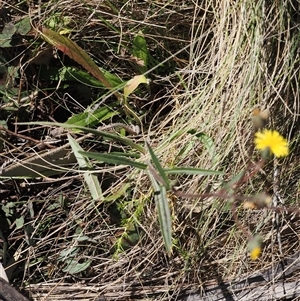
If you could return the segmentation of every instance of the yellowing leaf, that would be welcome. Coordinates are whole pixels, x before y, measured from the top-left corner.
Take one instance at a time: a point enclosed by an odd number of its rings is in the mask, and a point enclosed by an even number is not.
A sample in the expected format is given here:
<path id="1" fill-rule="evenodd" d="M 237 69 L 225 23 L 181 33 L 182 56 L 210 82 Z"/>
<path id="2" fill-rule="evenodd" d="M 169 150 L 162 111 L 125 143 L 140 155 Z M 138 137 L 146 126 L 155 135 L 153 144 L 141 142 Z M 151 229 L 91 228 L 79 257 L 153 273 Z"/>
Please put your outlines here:
<path id="1" fill-rule="evenodd" d="M 138 76 L 134 76 L 131 80 L 130 79 L 124 87 L 124 96 L 126 100 L 130 94 L 139 86 L 139 84 L 143 83 L 148 84 L 149 82 L 147 78 L 143 75 L 136 75 Z"/>

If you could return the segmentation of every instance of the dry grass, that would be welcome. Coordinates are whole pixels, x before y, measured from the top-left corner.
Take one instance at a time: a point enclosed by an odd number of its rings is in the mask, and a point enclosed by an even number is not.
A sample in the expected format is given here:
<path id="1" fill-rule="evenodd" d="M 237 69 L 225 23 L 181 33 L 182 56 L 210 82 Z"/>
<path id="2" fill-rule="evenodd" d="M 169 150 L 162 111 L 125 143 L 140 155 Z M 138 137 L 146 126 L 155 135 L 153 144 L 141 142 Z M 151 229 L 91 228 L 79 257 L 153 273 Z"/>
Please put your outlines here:
<path id="1" fill-rule="evenodd" d="M 198 176 L 173 178 L 184 193 L 218 192 L 224 183 L 242 171 L 249 162 L 255 162 L 259 156 L 252 153 L 253 130 L 250 115 L 255 107 L 269 108 L 271 115 L 270 127 L 277 129 L 291 141 L 291 155 L 280 163 L 280 195 L 286 204 L 298 205 L 298 167 L 299 65 L 298 36 L 300 15 L 297 1 L 274 2 L 230 1 L 134 1 L 123 4 L 106 1 L 51 1 L 40 10 L 38 5 L 31 4 L 30 15 L 32 23 L 38 26 L 45 23 L 55 16 L 59 19 L 71 18 L 70 26 L 75 29 L 69 36 L 88 51 L 96 61 L 122 78 L 130 78 L 136 74 L 136 65 L 129 52 L 131 40 L 139 30 L 143 30 L 153 57 L 148 74 L 152 81 L 149 94 L 135 101 L 135 109 L 150 112 L 144 120 L 142 135 L 136 141 L 150 143 L 163 166 L 186 166 L 225 171 L 225 177 L 208 177 Z M 109 197 L 127 185 L 118 198 L 104 204 L 91 201 L 80 176 L 76 175 L 69 180 L 62 177 L 59 182 L 41 184 L 42 190 L 30 188 L 23 202 L 34 206 L 34 217 L 27 214 L 26 225 L 32 227 L 32 237 L 37 238 L 35 246 L 28 246 L 23 233 L 18 229 L 11 231 L 8 238 L 10 254 L 19 254 L 14 275 L 32 295 L 33 300 L 69 300 L 62 287 L 67 286 L 86 293 L 79 295 L 76 300 L 97 300 L 97 296 L 105 296 L 110 300 L 148 297 L 152 300 L 175 300 L 185 288 L 196 286 L 201 289 L 213 281 L 219 282 L 250 274 L 273 265 L 281 256 L 290 254 L 299 249 L 299 220 L 289 214 L 281 214 L 282 222 L 279 230 L 282 246 L 278 242 L 272 218 L 275 213 L 271 210 L 238 211 L 238 218 L 242 226 L 264 236 L 263 256 L 256 262 L 251 262 L 247 252 L 247 238 L 242 228 L 235 223 L 230 210 L 226 209 L 228 200 L 220 198 L 179 198 L 170 193 L 169 198 L 173 222 L 174 253 L 170 258 L 166 255 L 159 227 L 151 183 L 144 173 L 136 170 L 108 168 L 100 174 L 105 195 Z M 274 188 L 273 163 L 269 163 L 265 170 L 234 190 L 234 194 L 250 196 L 262 191 L 272 194 Z M 74 250 L 76 260 L 81 263 L 90 262 L 90 266 L 81 273 L 72 275 L 64 271 L 69 254 L 62 256 L 61 251 Z M 2 6 L 20 16 L 28 14 L 28 7 L 3 2 Z M 140 235 L 135 243 L 124 246 L 124 238 L 133 233 Z M 190 129 L 202 133 L 202 140 L 193 138 Z M 50 96 L 54 99 L 57 95 L 55 90 Z M 40 184 L 34 181 L 35 188 Z"/>

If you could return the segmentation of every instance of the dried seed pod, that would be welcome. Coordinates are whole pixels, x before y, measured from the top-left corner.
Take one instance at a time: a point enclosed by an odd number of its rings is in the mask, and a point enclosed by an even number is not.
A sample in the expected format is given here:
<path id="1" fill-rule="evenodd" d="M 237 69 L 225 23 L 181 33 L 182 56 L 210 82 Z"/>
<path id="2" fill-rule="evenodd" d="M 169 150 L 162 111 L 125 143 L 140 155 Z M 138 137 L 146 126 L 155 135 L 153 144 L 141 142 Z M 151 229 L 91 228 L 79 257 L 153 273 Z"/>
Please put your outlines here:
<path id="1" fill-rule="evenodd" d="M 259 108 L 255 108 L 252 112 L 252 120 L 255 131 L 259 130 L 265 127 L 268 122 L 270 113 L 268 109 L 261 111 L 261 109 Z"/>

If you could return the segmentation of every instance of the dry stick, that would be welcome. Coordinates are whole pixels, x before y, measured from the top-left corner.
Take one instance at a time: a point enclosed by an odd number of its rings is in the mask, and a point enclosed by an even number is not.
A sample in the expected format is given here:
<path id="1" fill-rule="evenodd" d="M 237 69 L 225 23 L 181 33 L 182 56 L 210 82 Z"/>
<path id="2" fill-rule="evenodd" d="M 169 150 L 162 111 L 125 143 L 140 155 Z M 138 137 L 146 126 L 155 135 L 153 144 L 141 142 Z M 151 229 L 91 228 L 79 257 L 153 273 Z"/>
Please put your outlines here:
<path id="1" fill-rule="evenodd" d="M 278 161 L 275 157 L 274 162 L 273 183 L 273 198 L 272 205 L 277 208 L 278 206 L 278 201 L 283 205 L 284 205 L 284 201 L 280 199 L 279 190 L 279 174 L 278 165 Z M 272 223 L 272 227 L 276 232 L 276 238 L 278 245 L 280 256 L 281 258 L 285 258 L 283 257 L 282 244 L 281 240 L 280 231 L 279 214 L 281 215 L 283 214 L 276 211 L 273 212 Z M 275 248 L 274 250 L 275 240 L 273 235 L 272 238 L 272 271 L 274 275 L 275 270 L 276 266 L 275 268 L 274 262 L 276 261 L 275 256 Z M 273 283 L 274 281 L 276 279 L 273 279 Z"/>
<path id="2" fill-rule="evenodd" d="M 48 143 L 40 141 L 30 137 L 17 133 L 13 132 L 6 128 L 2 126 L 0 126 L 0 130 L 4 130 L 5 131 L 9 134 L 25 140 L 33 142 L 36 144 L 41 144 L 47 146 L 47 147 L 52 149 L 55 148 L 54 146 Z"/>

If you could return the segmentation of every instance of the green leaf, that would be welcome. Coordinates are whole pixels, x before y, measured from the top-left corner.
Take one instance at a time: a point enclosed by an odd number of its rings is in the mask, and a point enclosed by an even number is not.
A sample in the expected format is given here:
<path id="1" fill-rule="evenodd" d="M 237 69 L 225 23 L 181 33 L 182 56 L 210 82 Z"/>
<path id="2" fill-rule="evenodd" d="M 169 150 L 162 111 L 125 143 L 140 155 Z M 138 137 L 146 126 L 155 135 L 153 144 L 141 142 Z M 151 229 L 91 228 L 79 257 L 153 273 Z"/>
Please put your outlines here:
<path id="1" fill-rule="evenodd" d="M 24 223 L 24 217 L 22 216 L 18 218 L 15 220 L 16 225 L 16 229 L 19 229 L 23 227 Z"/>
<path id="2" fill-rule="evenodd" d="M 159 161 L 154 152 L 148 143 L 147 142 L 147 146 L 152 160 L 155 166 L 158 171 L 159 174 L 163 180 L 167 190 L 170 190 L 170 181 L 167 176 L 164 170 Z"/>
<path id="3" fill-rule="evenodd" d="M 80 263 L 76 260 L 74 259 L 70 259 L 66 261 L 68 264 L 68 266 L 62 270 L 66 273 L 73 274 L 71 275 L 77 274 L 84 271 L 91 265 L 92 261 L 93 260 L 88 260 L 82 263 Z"/>
<path id="4" fill-rule="evenodd" d="M 134 161 L 131 160 L 126 158 L 123 156 L 119 156 L 110 154 L 106 154 L 91 152 L 81 152 L 79 153 L 87 157 L 95 159 L 101 162 L 104 162 L 109 164 L 122 165 L 127 165 L 141 169 L 145 170 L 148 166 L 146 164 Z"/>
<path id="5" fill-rule="evenodd" d="M 81 83 L 89 85 L 93 87 L 104 87 L 103 83 L 98 80 L 94 77 L 92 76 L 88 73 L 82 70 L 80 70 L 74 67 L 63 67 L 59 69 L 60 79 L 63 80 L 75 80 Z M 122 84 L 122 80 L 118 77 L 112 74 L 106 70 L 102 68 L 100 68 L 100 69 L 107 80 L 111 83 L 112 87 L 117 87 Z"/>
<path id="6" fill-rule="evenodd" d="M 97 109 L 91 113 L 87 111 L 77 114 L 74 115 L 67 120 L 66 123 L 67 124 L 79 126 L 90 127 L 94 126 L 105 120 L 109 119 L 119 114 L 119 112 L 111 109 L 110 107 L 106 106 L 98 109 Z"/>
<path id="7" fill-rule="evenodd" d="M 2 33 L 1 35 L 0 33 L 0 48 L 7 48 L 13 46 L 10 44 L 12 36 L 10 34 L 6 34 Z"/>
<path id="8" fill-rule="evenodd" d="M 100 67 L 99 68 L 103 73 L 105 77 L 110 83 L 112 86 L 112 87 L 116 88 L 120 86 L 121 85 L 125 85 L 125 82 L 123 81 L 117 76 L 104 69 Z"/>
<path id="9" fill-rule="evenodd" d="M 19 34 L 24 35 L 28 34 L 31 29 L 30 18 L 28 17 L 25 18 L 15 24 L 16 30 Z"/>
<path id="10" fill-rule="evenodd" d="M 84 173 L 84 178 L 93 199 L 94 200 L 99 200 L 103 201 L 104 199 L 100 185 L 97 176 L 87 172 Z M 84 157 L 84 156 L 80 153 L 84 151 L 78 143 L 72 136 L 68 134 L 68 138 L 70 145 L 79 165 L 82 168 L 91 168 L 92 166 L 88 159 Z"/>
<path id="11" fill-rule="evenodd" d="M 10 35 L 11 37 L 15 34 L 17 29 L 16 30 L 16 26 L 12 23 L 9 23 L 5 25 L 2 31 L 2 34 Z"/>
<path id="12" fill-rule="evenodd" d="M 64 262 L 71 257 L 74 257 L 78 252 L 78 247 L 70 247 L 72 248 L 65 249 L 60 252 L 58 259 L 59 261 L 63 261 Z"/>
<path id="13" fill-rule="evenodd" d="M 138 158 L 136 159 L 140 158 L 140 154 L 134 153 L 130 153 L 114 152 L 110 152 L 110 154 L 118 156 L 129 157 L 134 158 Z"/>
<path id="14" fill-rule="evenodd" d="M 225 183 L 224 184 L 224 188 L 229 189 L 227 190 L 231 191 L 233 186 L 243 178 L 245 174 L 245 170 L 242 170 L 239 174 L 235 175 L 229 182 Z"/>
<path id="15" fill-rule="evenodd" d="M 93 76 L 86 72 L 82 70 L 80 70 L 74 67 L 66 67 L 64 66 L 58 70 L 59 80 L 64 81 L 75 81 L 94 87 L 104 87 L 102 83 Z"/>
<path id="16" fill-rule="evenodd" d="M 87 236 L 80 235 L 80 236 L 74 239 L 75 240 L 78 242 L 89 242 L 97 244 L 98 243 L 97 240 L 92 239 Z"/>
<path id="17" fill-rule="evenodd" d="M 131 184 L 130 183 L 127 183 L 123 184 L 121 188 L 116 191 L 112 191 L 112 194 L 111 194 L 107 197 L 105 199 L 106 202 L 114 201 L 121 197 L 122 195 L 126 194 L 126 192 L 131 186 Z"/>
<path id="18" fill-rule="evenodd" d="M 215 147 L 213 139 L 204 133 L 202 132 L 196 135 L 207 149 L 210 154 L 214 154 Z"/>
<path id="19" fill-rule="evenodd" d="M 138 62 L 137 62 L 141 73 L 145 73 L 148 69 L 149 52 L 147 48 L 147 44 L 144 36 L 142 32 L 138 32 L 140 33 L 134 38 L 133 45 L 133 53 L 134 57 L 138 59 Z"/>
<path id="20" fill-rule="evenodd" d="M 164 170 L 166 174 L 187 174 L 194 175 L 192 174 L 205 175 L 223 175 L 224 173 L 225 172 L 218 171 L 201 169 L 197 168 L 189 167 L 173 167 L 175 168 L 165 169 Z"/>
<path id="21" fill-rule="evenodd" d="M 172 223 L 170 211 L 166 192 L 167 192 L 165 187 L 163 185 L 159 185 L 153 176 L 149 171 L 148 174 L 152 183 L 152 185 L 154 189 L 154 195 L 156 206 L 158 212 L 158 216 L 165 247 L 168 254 L 169 255 L 171 255 L 172 251 Z"/>

